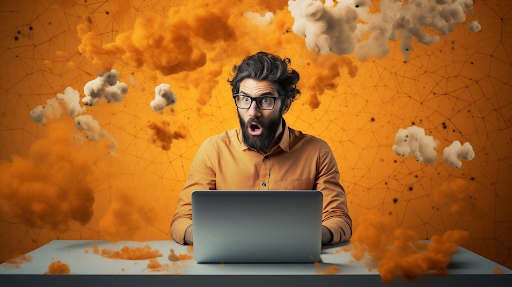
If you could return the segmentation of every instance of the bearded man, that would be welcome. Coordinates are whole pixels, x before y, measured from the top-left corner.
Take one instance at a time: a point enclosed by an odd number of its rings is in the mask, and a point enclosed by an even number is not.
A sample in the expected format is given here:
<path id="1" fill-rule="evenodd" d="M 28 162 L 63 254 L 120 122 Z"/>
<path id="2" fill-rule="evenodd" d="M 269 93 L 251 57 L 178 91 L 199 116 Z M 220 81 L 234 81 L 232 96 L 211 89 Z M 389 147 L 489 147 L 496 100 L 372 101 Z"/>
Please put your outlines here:
<path id="1" fill-rule="evenodd" d="M 282 116 L 288 112 L 292 103 L 300 92 L 296 87 L 300 77 L 296 71 L 288 67 L 291 61 L 287 58 L 282 59 L 278 56 L 263 52 L 259 52 L 244 59 L 241 64 L 233 67 L 234 76 L 232 80 L 228 80 L 232 88 L 233 97 L 238 114 L 240 126 L 209 138 L 201 145 L 192 163 L 186 183 L 180 193 L 170 231 L 171 237 L 180 244 L 193 244 L 193 233 L 191 195 L 194 190 L 319 190 L 323 195 L 322 234 L 321 245 L 334 244 L 350 239 L 352 232 L 352 222 L 348 212 L 345 192 L 339 181 L 340 176 L 335 158 L 328 144 L 323 140 L 288 127 Z"/>

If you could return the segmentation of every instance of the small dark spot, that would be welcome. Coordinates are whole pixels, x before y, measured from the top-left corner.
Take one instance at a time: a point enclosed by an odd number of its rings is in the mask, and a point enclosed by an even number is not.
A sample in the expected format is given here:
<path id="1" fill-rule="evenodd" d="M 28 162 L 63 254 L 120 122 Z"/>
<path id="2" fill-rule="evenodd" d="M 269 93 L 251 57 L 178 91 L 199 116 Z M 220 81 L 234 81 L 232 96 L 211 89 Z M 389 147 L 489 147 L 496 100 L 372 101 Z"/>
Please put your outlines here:
<path id="1" fill-rule="evenodd" d="M 454 132 L 455 132 L 454 128 L 453 131 Z"/>
<path id="2" fill-rule="evenodd" d="M 22 31 L 17 31 L 17 34 L 20 34 L 21 32 Z"/>
<path id="3" fill-rule="evenodd" d="M 412 125 L 415 125 L 415 122 L 413 120 Z"/>
<path id="4" fill-rule="evenodd" d="M 407 63 L 407 61 L 403 61 L 403 63 Z"/>
<path id="5" fill-rule="evenodd" d="M 447 126 L 443 125 L 443 129 L 447 129 Z"/>
<path id="6" fill-rule="evenodd" d="M 307 65 L 309 66 L 310 64 L 308 61 Z"/>
<path id="7" fill-rule="evenodd" d="M 469 196 L 470 199 L 472 199 L 472 196 Z"/>
<path id="8" fill-rule="evenodd" d="M 471 110 L 468 110 L 468 114 L 470 111 Z"/>
<path id="9" fill-rule="evenodd" d="M 453 44 L 456 42 L 452 41 L 452 45 Z"/>
<path id="10" fill-rule="evenodd" d="M 387 185 L 389 183 L 386 182 L 383 184 Z"/>
<path id="11" fill-rule="evenodd" d="M 411 185 L 409 188 L 409 191 L 412 191 L 413 189 L 413 187 Z"/>
<path id="12" fill-rule="evenodd" d="M 393 212 L 389 212 L 389 215 L 393 214 L 391 213 Z"/>
<path id="13" fill-rule="evenodd" d="M 15 38 L 14 36 L 14 40 L 17 41 L 18 39 L 17 35 Z"/>
<path id="14" fill-rule="evenodd" d="M 473 64 L 473 62 L 470 63 Z"/>
<path id="15" fill-rule="evenodd" d="M 372 117 L 371 120 L 373 122 L 376 120 Z"/>
<path id="16" fill-rule="evenodd" d="M 441 52 L 442 52 L 442 50 L 438 50 Z"/>
<path id="17" fill-rule="evenodd" d="M 47 23 L 50 25 L 52 25 L 52 22 Z"/>
<path id="18" fill-rule="evenodd" d="M 410 136 L 406 135 L 405 138 L 406 136 L 406 138 Z"/>
<path id="19" fill-rule="evenodd" d="M 452 48 L 453 51 L 454 49 L 454 47 L 450 47 Z"/>
<path id="20" fill-rule="evenodd" d="M 33 30 L 33 27 L 31 26 L 30 25 L 29 30 Z"/>
<path id="21" fill-rule="evenodd" d="M 409 51 L 407 47 L 406 50 L 407 51 Z"/>
<path id="22" fill-rule="evenodd" d="M 471 180 L 474 180 L 474 177 L 471 177 Z"/>
<path id="23" fill-rule="evenodd" d="M 418 175 L 415 175 L 415 178 L 418 178 Z"/>
<path id="24" fill-rule="evenodd" d="M 434 205 L 433 207 L 432 205 L 432 209 L 435 209 Z"/>
<path id="25" fill-rule="evenodd" d="M 394 198 L 393 201 L 395 203 L 397 203 L 398 199 L 396 198 Z"/>
<path id="26" fill-rule="evenodd" d="M 354 6 L 357 8 L 359 8 L 359 5 Z"/>
<path id="27" fill-rule="evenodd" d="M 109 15 L 109 12 L 107 11 L 106 10 L 106 14 Z"/>

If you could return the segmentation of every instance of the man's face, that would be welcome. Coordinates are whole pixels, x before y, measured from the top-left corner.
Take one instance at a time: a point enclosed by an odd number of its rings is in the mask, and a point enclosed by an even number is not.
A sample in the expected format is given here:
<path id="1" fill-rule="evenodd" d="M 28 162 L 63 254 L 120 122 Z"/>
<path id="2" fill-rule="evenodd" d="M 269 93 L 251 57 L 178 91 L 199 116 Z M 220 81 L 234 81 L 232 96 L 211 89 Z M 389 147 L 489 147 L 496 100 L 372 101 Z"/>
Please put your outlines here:
<path id="1" fill-rule="evenodd" d="M 282 100 L 276 100 L 273 110 L 260 110 L 254 100 L 249 108 L 250 109 L 238 109 L 238 114 L 244 142 L 250 149 L 261 151 L 270 147 L 280 127 L 283 113 L 282 104 Z M 261 81 L 248 78 L 243 80 L 240 84 L 239 93 L 252 97 L 271 96 L 278 96 L 275 84 L 269 81 Z"/>

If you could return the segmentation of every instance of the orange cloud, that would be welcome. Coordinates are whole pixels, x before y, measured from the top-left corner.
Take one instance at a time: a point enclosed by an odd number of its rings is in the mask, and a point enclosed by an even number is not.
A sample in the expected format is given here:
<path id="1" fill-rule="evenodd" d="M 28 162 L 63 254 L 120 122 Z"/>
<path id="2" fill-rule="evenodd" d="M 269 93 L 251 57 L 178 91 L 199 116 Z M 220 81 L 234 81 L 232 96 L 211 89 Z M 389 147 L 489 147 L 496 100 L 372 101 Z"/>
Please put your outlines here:
<path id="1" fill-rule="evenodd" d="M 234 27 L 227 23 L 230 16 L 226 7 L 230 4 L 223 2 L 219 5 L 190 1 L 186 6 L 172 7 L 168 13 L 168 17 L 152 16 L 142 16 L 136 19 L 133 30 L 117 35 L 115 43 L 101 44 L 101 39 L 92 32 L 92 20 L 87 15 L 78 27 L 78 34 L 82 41 L 78 50 L 103 70 L 110 70 L 118 59 L 140 69 L 144 64 L 150 71 L 159 71 L 164 75 L 170 75 L 186 71 L 192 71 L 205 65 L 207 57 L 203 47 L 214 45 L 218 42 L 223 42 L 235 40 Z"/>
<path id="2" fill-rule="evenodd" d="M 132 240 L 136 232 L 141 228 L 147 226 L 156 221 L 165 217 L 155 206 L 155 203 L 149 200 L 146 193 L 148 186 L 140 187 L 133 185 L 129 187 L 119 184 L 113 184 L 112 201 L 108 213 L 99 221 L 99 228 L 101 232 L 107 240 L 116 242 L 122 240 Z"/>
<path id="3" fill-rule="evenodd" d="M 149 123 L 148 126 L 150 133 L 148 141 L 165 150 L 169 150 L 173 140 L 183 139 L 186 138 L 187 129 L 183 123 L 179 123 L 174 121 L 172 126 L 170 122 L 164 119 L 158 119 L 154 121 Z"/>
<path id="4" fill-rule="evenodd" d="M 69 229 L 69 224 L 72 220 L 85 226 L 92 218 L 94 198 L 93 191 L 91 187 L 93 172 L 88 158 L 80 153 L 71 135 L 71 127 L 59 122 L 49 124 L 49 137 L 40 139 L 31 146 L 28 158 L 14 157 L 11 163 L 0 165 L 0 197 L 9 210 L 29 227 L 38 228 L 46 228 L 58 231 L 64 231 Z"/>
<path id="5" fill-rule="evenodd" d="M 467 180 L 465 180 L 459 178 L 449 183 L 447 182 L 443 183 L 433 194 L 435 202 L 439 205 L 449 204 L 451 213 L 460 221 L 467 222 L 477 220 L 483 218 L 484 214 L 477 204 L 478 201 L 475 195 L 478 194 L 474 185 L 470 184 Z"/>
<path id="6" fill-rule="evenodd" d="M 355 250 L 351 257 L 357 260 L 362 260 L 367 253 L 373 261 L 379 262 L 377 266 L 382 282 L 387 284 L 391 282 L 399 275 L 408 281 L 412 281 L 418 279 L 420 272 L 431 270 L 436 270 L 436 275 L 443 277 L 447 275 L 448 271 L 447 267 L 450 262 L 450 257 L 456 251 L 457 247 L 469 239 L 469 232 L 457 230 L 446 232 L 442 237 L 435 235 L 431 238 L 431 244 L 418 241 L 418 236 L 412 231 L 402 228 L 398 228 L 393 218 L 389 216 L 382 216 L 378 212 L 371 210 L 359 218 L 359 226 L 351 240 Z"/>
<path id="7" fill-rule="evenodd" d="M 70 273 L 70 269 L 68 265 L 64 263 L 62 263 L 59 259 L 58 261 L 52 262 L 49 266 L 49 267 L 48 271 L 43 274 L 55 274 L 53 275 L 60 274 L 68 274 Z"/>
<path id="8" fill-rule="evenodd" d="M 102 248 L 101 252 L 101 256 L 108 258 L 114 259 L 133 260 L 142 260 L 151 258 L 162 257 L 162 253 L 160 253 L 158 249 L 151 250 L 151 245 L 147 244 L 143 247 L 123 246 L 120 251 L 115 251 L 104 248 Z"/>

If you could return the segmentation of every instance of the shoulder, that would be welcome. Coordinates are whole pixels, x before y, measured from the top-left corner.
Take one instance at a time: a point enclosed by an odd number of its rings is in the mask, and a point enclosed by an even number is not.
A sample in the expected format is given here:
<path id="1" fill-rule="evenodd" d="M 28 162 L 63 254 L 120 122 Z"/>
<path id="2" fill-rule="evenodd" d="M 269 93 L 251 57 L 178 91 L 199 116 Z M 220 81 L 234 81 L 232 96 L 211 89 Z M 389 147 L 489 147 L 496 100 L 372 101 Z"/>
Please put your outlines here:
<path id="1" fill-rule="evenodd" d="M 233 128 L 235 129 L 230 129 L 225 131 L 220 134 L 212 136 L 206 139 L 202 144 L 212 149 L 214 149 L 217 147 L 224 146 L 228 146 L 238 139 L 238 128 Z"/>
<path id="2" fill-rule="evenodd" d="M 330 150 L 329 146 L 326 141 L 320 138 L 316 137 L 312 135 L 306 134 L 301 131 L 289 128 L 290 136 L 290 143 L 293 147 L 302 148 L 309 148 L 317 150 L 320 152 L 324 152 L 326 150 Z"/>

